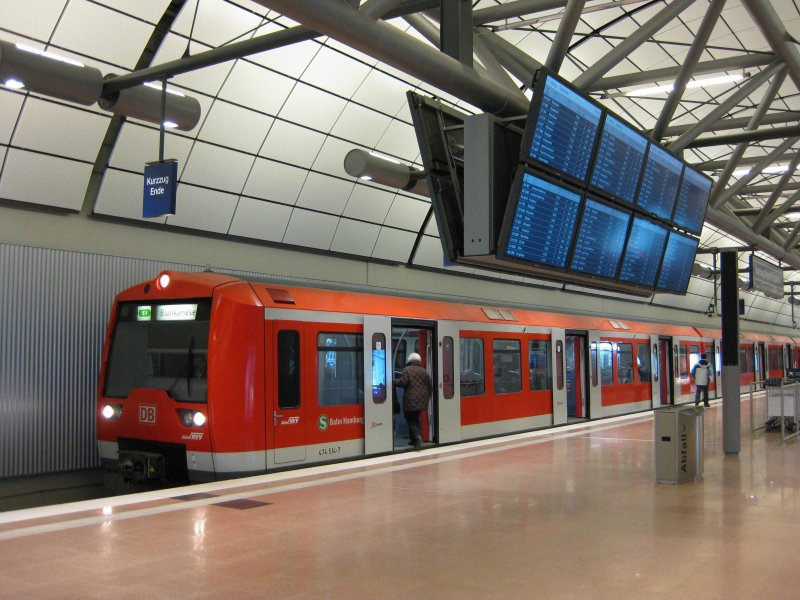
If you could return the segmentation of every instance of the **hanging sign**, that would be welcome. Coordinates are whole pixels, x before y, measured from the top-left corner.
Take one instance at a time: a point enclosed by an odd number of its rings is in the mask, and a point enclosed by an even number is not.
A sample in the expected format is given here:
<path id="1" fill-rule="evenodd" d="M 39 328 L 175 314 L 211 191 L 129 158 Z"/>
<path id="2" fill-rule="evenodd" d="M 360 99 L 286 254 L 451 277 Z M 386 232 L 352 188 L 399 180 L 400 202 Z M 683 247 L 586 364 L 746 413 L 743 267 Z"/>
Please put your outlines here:
<path id="1" fill-rule="evenodd" d="M 176 211 L 176 199 L 178 162 L 172 158 L 167 160 L 147 163 L 144 170 L 143 218 L 149 218 L 167 215 L 174 215 Z"/>

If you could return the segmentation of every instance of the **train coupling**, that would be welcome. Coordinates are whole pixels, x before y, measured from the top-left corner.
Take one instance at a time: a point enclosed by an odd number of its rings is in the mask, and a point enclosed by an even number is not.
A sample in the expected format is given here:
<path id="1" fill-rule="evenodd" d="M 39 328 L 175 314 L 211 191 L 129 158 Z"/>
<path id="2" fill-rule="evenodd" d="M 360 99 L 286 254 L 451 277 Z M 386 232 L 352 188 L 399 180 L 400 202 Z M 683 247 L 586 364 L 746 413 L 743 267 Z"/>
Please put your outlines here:
<path id="1" fill-rule="evenodd" d="M 165 459 L 163 455 L 156 453 L 140 451 L 134 452 L 127 451 L 120 454 L 118 466 L 120 472 L 125 481 L 145 482 L 159 480 L 163 479 L 165 474 Z"/>

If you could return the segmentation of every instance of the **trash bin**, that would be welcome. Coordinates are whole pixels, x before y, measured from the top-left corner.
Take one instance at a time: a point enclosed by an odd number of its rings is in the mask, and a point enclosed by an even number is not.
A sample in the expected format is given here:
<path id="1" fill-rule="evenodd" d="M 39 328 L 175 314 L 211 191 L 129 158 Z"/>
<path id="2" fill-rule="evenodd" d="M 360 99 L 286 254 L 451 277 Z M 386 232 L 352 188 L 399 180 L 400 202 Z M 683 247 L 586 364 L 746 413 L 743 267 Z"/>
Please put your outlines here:
<path id="1" fill-rule="evenodd" d="M 658 483 L 669 483 L 676 484 L 701 480 L 703 470 L 703 445 L 704 441 L 703 408 L 691 406 L 670 406 L 654 410 L 654 430 L 656 479 Z"/>

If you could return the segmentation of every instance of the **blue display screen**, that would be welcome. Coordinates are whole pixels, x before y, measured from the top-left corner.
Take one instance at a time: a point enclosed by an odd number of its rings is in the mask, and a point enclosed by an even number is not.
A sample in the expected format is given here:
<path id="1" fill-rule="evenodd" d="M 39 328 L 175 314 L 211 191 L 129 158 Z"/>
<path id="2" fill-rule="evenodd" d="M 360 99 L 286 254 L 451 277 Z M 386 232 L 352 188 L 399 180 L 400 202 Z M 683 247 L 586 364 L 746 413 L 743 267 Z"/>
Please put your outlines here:
<path id="1" fill-rule="evenodd" d="M 685 293 L 688 283 L 698 246 L 698 240 L 676 232 L 671 231 L 669 237 L 659 277 L 657 288 L 666 291 L 681 294 Z"/>
<path id="2" fill-rule="evenodd" d="M 376 402 L 382 402 L 386 397 L 386 359 L 385 348 L 372 349 L 372 388 L 373 400 Z"/>
<path id="3" fill-rule="evenodd" d="M 670 220 L 672 216 L 683 166 L 682 162 L 665 150 L 651 143 L 637 200 L 637 206 L 642 209 L 666 220 Z"/>
<path id="4" fill-rule="evenodd" d="M 528 150 L 529 157 L 578 180 L 585 182 L 588 175 L 588 167 L 592 154 L 602 112 L 600 108 L 553 77 L 546 76 L 543 95 L 536 117 L 535 127 Z"/>
<path id="5" fill-rule="evenodd" d="M 607 113 L 604 124 L 590 182 L 595 187 L 626 203 L 633 205 L 648 143 L 647 139 L 637 133 L 633 129 Z"/>
<path id="6" fill-rule="evenodd" d="M 611 279 L 615 277 L 620 258 L 623 250 L 630 217 L 628 212 L 609 206 L 587 197 L 570 266 L 570 270 Z"/>
<path id="7" fill-rule="evenodd" d="M 654 288 L 655 282 L 668 234 L 667 228 L 640 217 L 635 216 L 623 258 L 619 279 L 625 282 L 650 288 Z"/>
<path id="8" fill-rule="evenodd" d="M 685 170 L 678 195 L 673 221 L 680 227 L 696 234 L 701 232 L 712 185 L 711 180 L 695 170 L 687 166 Z"/>
<path id="9" fill-rule="evenodd" d="M 508 241 L 504 252 L 505 256 L 559 268 L 565 267 L 574 234 L 581 198 L 580 194 L 540 178 L 528 172 L 524 172 L 508 236 Z"/>

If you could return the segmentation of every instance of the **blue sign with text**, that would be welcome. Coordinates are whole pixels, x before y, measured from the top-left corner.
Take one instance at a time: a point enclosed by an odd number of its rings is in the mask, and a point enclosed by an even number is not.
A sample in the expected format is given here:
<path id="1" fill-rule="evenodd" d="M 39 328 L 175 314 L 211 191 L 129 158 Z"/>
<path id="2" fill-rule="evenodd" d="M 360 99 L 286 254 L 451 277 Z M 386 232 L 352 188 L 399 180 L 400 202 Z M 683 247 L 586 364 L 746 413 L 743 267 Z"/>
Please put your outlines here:
<path id="1" fill-rule="evenodd" d="M 177 160 L 165 160 L 146 164 L 144 171 L 143 218 L 149 218 L 175 214 L 176 208 L 177 175 L 178 165 Z"/>

